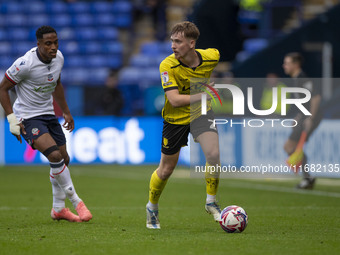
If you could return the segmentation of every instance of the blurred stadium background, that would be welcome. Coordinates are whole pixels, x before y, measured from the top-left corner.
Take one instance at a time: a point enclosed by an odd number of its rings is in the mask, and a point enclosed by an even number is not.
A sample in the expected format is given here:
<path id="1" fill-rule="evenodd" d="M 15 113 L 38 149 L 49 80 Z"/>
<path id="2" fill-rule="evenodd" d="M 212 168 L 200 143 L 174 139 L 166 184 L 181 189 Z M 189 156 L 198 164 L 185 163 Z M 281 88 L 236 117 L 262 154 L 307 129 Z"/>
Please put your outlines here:
<path id="1" fill-rule="evenodd" d="M 162 122 L 160 115 L 164 99 L 158 68 L 160 61 L 173 52 L 167 36 L 173 24 L 188 19 L 197 24 L 201 32 L 197 48 L 217 47 L 221 54 L 221 63 L 216 69 L 216 76 L 232 75 L 238 78 L 265 77 L 271 71 L 283 78 L 282 62 L 285 54 L 292 51 L 301 52 L 305 58 L 304 68 L 308 76 L 326 78 L 323 88 L 323 107 L 326 120 L 312 142 L 316 149 L 309 152 L 316 156 L 315 162 L 337 163 L 340 156 L 340 149 L 334 137 L 339 137 L 340 89 L 335 77 L 340 77 L 340 34 L 338 30 L 340 23 L 340 6 L 338 0 L 144 0 L 84 1 L 0 0 L 0 76 L 4 73 L 14 60 L 36 45 L 35 30 L 42 25 L 50 25 L 56 28 L 65 60 L 62 78 L 69 107 L 76 119 L 77 128 L 68 138 L 68 147 L 74 163 L 156 164 L 159 160 L 159 153 Z M 236 142 L 251 136 L 259 137 L 258 133 L 247 134 L 239 130 L 228 130 L 222 137 L 227 142 L 233 144 L 225 153 L 226 162 L 237 165 L 252 163 L 247 158 L 255 158 L 260 162 L 284 162 L 284 154 L 281 144 L 286 135 L 285 130 L 268 136 L 267 130 L 262 130 L 262 137 L 275 141 L 276 146 L 268 148 L 268 143 L 263 139 L 252 143 L 252 146 L 244 146 Z M 41 163 L 45 160 L 23 144 L 19 145 L 9 133 L 7 122 L 2 115 L 0 122 L 0 164 Z M 186 149 L 181 155 L 181 163 L 189 164 L 189 153 Z M 260 103 L 263 87 L 259 85 L 255 95 Z M 249 151 L 262 151 L 261 155 L 249 154 Z M 61 112 L 56 108 L 57 116 Z M 320 145 L 324 153 L 320 153 Z"/>

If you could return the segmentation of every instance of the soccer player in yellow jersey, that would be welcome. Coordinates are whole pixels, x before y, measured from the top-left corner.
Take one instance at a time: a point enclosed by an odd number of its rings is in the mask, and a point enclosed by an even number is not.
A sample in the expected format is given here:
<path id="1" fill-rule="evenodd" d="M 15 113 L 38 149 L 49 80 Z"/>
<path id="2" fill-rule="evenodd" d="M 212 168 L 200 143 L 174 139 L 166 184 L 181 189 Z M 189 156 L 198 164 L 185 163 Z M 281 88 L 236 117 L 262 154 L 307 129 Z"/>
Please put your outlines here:
<path id="1" fill-rule="evenodd" d="M 158 201 L 168 179 L 173 172 L 178 160 L 181 147 L 186 146 L 188 141 L 188 135 L 190 131 L 195 139 L 200 144 L 205 156 L 207 166 L 220 164 L 218 134 L 216 128 L 212 126 L 213 115 L 209 101 L 207 105 L 207 115 L 200 115 L 201 110 L 200 106 L 201 96 L 202 93 L 190 94 L 190 81 L 194 78 L 200 78 L 203 80 L 208 81 L 212 72 L 219 60 L 219 52 L 215 49 L 195 49 L 195 45 L 200 33 L 197 27 L 192 23 L 187 21 L 176 24 L 171 31 L 171 37 L 173 54 L 164 59 L 160 65 L 160 70 L 163 88 L 165 92 L 165 104 L 162 113 L 164 120 L 162 139 L 161 159 L 158 167 L 151 176 L 149 191 L 149 200 L 146 206 L 147 218 L 146 226 L 150 229 L 160 229 L 160 224 L 158 214 Z M 220 208 L 216 201 L 216 196 L 219 180 L 219 173 L 208 173 L 205 174 L 207 196 L 205 208 L 207 212 L 213 215 L 215 221 L 220 220 Z"/>

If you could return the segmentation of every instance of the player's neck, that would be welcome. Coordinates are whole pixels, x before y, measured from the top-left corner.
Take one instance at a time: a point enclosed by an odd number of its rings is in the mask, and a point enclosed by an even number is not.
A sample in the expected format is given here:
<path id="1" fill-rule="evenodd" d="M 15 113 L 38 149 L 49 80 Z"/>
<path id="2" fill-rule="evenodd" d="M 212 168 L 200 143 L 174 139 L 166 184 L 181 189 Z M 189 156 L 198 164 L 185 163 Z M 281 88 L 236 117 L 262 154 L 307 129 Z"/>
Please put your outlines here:
<path id="1" fill-rule="evenodd" d="M 194 68 L 200 65 L 200 59 L 198 55 L 194 49 L 193 50 L 193 51 L 188 53 L 187 55 L 180 59 L 181 62 L 187 66 L 191 68 Z"/>
<path id="2" fill-rule="evenodd" d="M 47 59 L 40 54 L 39 49 L 37 49 L 37 55 L 40 61 L 46 64 L 47 64 L 51 63 L 52 59 Z"/>
<path id="3" fill-rule="evenodd" d="M 291 77 L 294 78 L 298 77 L 298 76 L 302 71 L 300 68 L 292 72 Z"/>

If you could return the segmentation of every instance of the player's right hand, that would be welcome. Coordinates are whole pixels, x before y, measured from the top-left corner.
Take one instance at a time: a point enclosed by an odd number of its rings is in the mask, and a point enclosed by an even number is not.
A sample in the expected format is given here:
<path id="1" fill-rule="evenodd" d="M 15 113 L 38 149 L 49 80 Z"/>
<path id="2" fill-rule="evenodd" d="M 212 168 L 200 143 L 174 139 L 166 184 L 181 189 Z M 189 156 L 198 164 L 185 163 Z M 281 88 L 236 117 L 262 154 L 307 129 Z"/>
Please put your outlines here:
<path id="1" fill-rule="evenodd" d="M 25 132 L 23 124 L 18 121 L 14 113 L 12 113 L 8 115 L 7 118 L 8 121 L 10 126 L 10 132 L 17 138 L 20 143 L 22 142 L 20 134 L 20 129 L 24 134 L 27 132 Z"/>

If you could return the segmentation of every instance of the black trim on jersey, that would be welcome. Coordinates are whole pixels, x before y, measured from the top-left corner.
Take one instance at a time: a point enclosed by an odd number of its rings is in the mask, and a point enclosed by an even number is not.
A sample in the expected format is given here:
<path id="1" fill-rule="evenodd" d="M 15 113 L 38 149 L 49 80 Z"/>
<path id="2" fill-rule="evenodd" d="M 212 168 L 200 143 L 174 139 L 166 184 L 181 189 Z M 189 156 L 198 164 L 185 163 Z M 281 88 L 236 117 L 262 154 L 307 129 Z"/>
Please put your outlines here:
<path id="1" fill-rule="evenodd" d="M 177 89 L 179 88 L 174 86 L 172 87 L 164 88 L 164 90 L 165 92 L 171 90 Z"/>
<path id="2" fill-rule="evenodd" d="M 178 59 L 179 63 L 179 64 L 175 66 L 171 67 L 171 69 L 175 68 L 181 65 L 185 67 L 193 69 L 195 71 L 196 68 L 201 65 L 202 65 L 203 61 L 201 54 L 197 51 L 195 51 L 197 54 L 199 58 L 199 62 L 200 61 L 198 66 L 194 67 L 192 68 L 183 63 L 179 60 Z"/>
<path id="3" fill-rule="evenodd" d="M 38 59 L 42 62 L 46 64 L 50 64 L 52 62 L 52 58 L 50 61 L 44 61 L 41 56 L 38 50 L 38 48 L 36 51 Z"/>
<path id="4" fill-rule="evenodd" d="M 172 65 L 171 69 L 175 68 L 181 65 L 181 63 L 177 64 L 179 65 L 173 66 Z"/>

